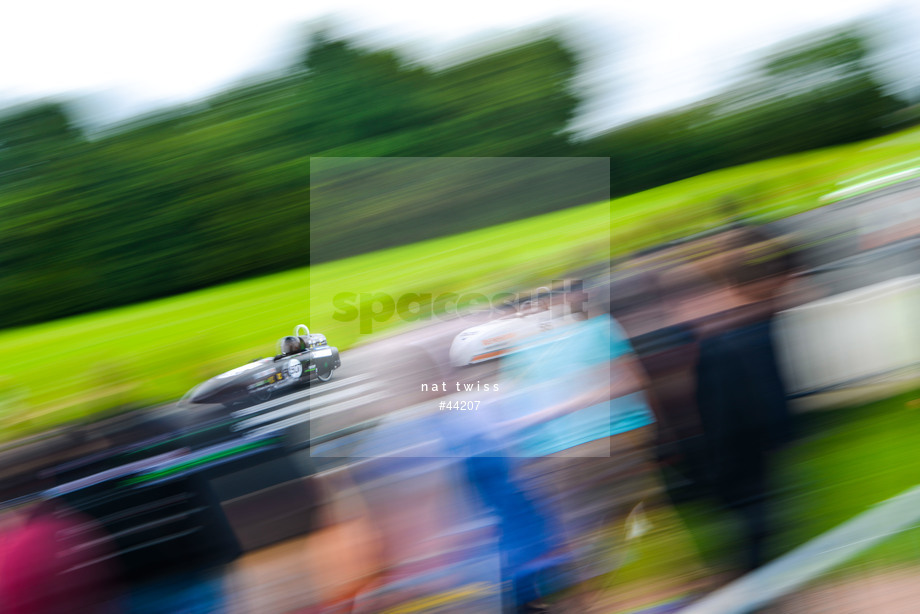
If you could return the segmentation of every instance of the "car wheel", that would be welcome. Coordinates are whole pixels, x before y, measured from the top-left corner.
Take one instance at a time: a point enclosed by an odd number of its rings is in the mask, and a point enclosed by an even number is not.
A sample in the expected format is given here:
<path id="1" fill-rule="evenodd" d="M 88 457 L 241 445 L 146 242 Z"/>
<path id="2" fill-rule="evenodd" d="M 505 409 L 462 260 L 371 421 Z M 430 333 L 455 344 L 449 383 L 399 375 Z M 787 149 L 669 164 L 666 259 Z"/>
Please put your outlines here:
<path id="1" fill-rule="evenodd" d="M 326 382 L 332 379 L 333 375 L 333 369 L 326 370 L 317 370 L 317 379 L 323 382 Z"/>
<path id="2" fill-rule="evenodd" d="M 261 403 L 269 401 L 273 395 L 273 391 L 269 389 L 262 388 L 255 391 L 251 394 L 252 399 L 257 403 Z"/>

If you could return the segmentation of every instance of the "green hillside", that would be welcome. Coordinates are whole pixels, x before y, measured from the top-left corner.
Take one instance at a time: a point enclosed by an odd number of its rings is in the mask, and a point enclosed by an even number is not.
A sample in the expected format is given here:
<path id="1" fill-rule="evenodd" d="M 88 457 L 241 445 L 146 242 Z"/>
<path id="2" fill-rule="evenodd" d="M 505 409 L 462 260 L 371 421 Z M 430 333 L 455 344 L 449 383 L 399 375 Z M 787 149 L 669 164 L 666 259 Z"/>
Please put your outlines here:
<path id="1" fill-rule="evenodd" d="M 569 270 L 719 224 L 723 215 L 720 203 L 731 197 L 747 215 L 769 218 L 788 215 L 817 206 L 819 197 L 858 177 L 861 181 L 909 167 L 917 155 L 920 133 L 916 128 L 879 139 L 726 169 L 603 203 L 583 206 L 493 227 L 376 252 L 169 298 L 2 332 L 0 336 L 2 438 L 9 439 L 98 412 L 176 399 L 198 381 L 255 357 L 272 354 L 274 341 L 302 321 L 327 335 L 331 343 L 345 349 L 363 341 L 356 322 L 335 321 L 333 299 L 340 292 L 368 293 L 385 292 L 395 297 L 408 292 L 487 292 L 536 286 Z M 376 333 L 403 323 L 398 317 L 374 325 Z"/>

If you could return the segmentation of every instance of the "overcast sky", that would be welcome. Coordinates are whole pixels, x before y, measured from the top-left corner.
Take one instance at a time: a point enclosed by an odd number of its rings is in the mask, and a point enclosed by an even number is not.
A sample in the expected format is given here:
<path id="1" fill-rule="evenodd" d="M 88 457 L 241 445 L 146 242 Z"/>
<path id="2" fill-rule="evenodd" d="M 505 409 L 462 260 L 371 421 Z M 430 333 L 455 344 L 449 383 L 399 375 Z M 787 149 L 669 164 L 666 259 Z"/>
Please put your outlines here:
<path id="1" fill-rule="evenodd" d="M 242 3 L 213 0 L 162 0 L 155 3 L 119 0 L 9 1 L 0 12 L 0 53 L 4 59 L 0 73 L 0 101 L 7 102 L 60 94 L 90 96 L 100 104 L 101 119 L 112 122 L 138 112 L 214 92 L 239 79 L 278 67 L 290 60 L 305 24 L 334 14 L 336 23 L 379 44 L 403 46 L 419 59 L 432 58 L 475 40 L 562 17 L 572 20 L 584 30 L 584 44 L 593 50 L 582 79 L 593 95 L 583 110 L 580 126 L 596 129 L 697 99 L 715 91 L 756 50 L 785 38 L 879 12 L 909 16 L 913 20 L 905 41 L 920 29 L 919 11 L 904 0 L 773 0 L 769 2 L 740 2 L 736 0 L 466 0 L 462 2 L 415 2 L 404 0 L 264 0 Z"/>

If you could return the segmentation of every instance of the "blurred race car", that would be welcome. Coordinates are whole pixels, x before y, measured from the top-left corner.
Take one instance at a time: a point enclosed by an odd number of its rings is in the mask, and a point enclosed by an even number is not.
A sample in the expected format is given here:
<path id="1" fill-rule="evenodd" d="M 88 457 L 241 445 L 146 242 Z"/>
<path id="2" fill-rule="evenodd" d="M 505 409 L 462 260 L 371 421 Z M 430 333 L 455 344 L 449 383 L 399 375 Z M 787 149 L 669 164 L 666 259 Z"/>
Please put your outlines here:
<path id="1" fill-rule="evenodd" d="M 567 302 L 552 304 L 550 300 L 537 299 L 523 302 L 509 315 L 464 330 L 454 338 L 449 351 L 450 364 L 456 368 L 494 359 L 521 349 L 541 338 L 585 318 L 581 311 L 573 311 Z"/>
<path id="2" fill-rule="evenodd" d="M 259 359 L 216 376 L 192 389 L 183 399 L 191 403 L 232 405 L 266 401 L 275 396 L 305 385 L 314 380 L 325 382 L 331 380 L 334 370 L 341 365 L 338 349 L 329 345 L 324 334 L 310 334 L 308 327 L 301 324 L 295 327 L 293 336 L 284 336 L 278 343 L 278 354 L 271 358 Z"/>

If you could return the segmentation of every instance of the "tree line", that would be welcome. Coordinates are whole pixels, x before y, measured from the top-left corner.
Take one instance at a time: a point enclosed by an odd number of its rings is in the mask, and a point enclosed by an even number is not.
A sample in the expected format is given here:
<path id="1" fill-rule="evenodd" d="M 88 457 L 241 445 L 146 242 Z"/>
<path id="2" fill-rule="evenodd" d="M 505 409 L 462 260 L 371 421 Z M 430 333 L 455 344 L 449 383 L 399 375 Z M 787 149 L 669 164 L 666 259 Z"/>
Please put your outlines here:
<path id="1" fill-rule="evenodd" d="M 199 103 L 178 106 L 132 121 L 93 139 L 78 128 L 65 102 L 40 102 L 7 111 L 0 121 L 0 327 L 18 326 L 193 290 L 224 282 L 307 265 L 316 262 L 517 219 L 598 199 L 606 190 L 576 181 L 572 190 L 551 189 L 572 177 L 572 167 L 508 163 L 515 181 L 503 180 L 502 166 L 478 169 L 473 182 L 428 180 L 428 190 L 398 189 L 365 196 L 352 206 L 335 199 L 314 218 L 323 232 L 311 232 L 310 158 L 512 157 L 608 157 L 612 195 L 629 193 L 729 165 L 866 138 L 891 128 L 886 122 L 904 103 L 887 95 L 869 57 L 867 37 L 852 27 L 767 55 L 749 77 L 712 100 L 629 124 L 587 139 L 576 139 L 569 128 L 581 100 L 575 85 L 579 59 L 560 36 L 548 35 L 436 69 L 411 63 L 396 50 L 368 50 L 354 42 L 317 33 L 306 43 L 303 57 L 281 74 L 225 91 Z"/>

